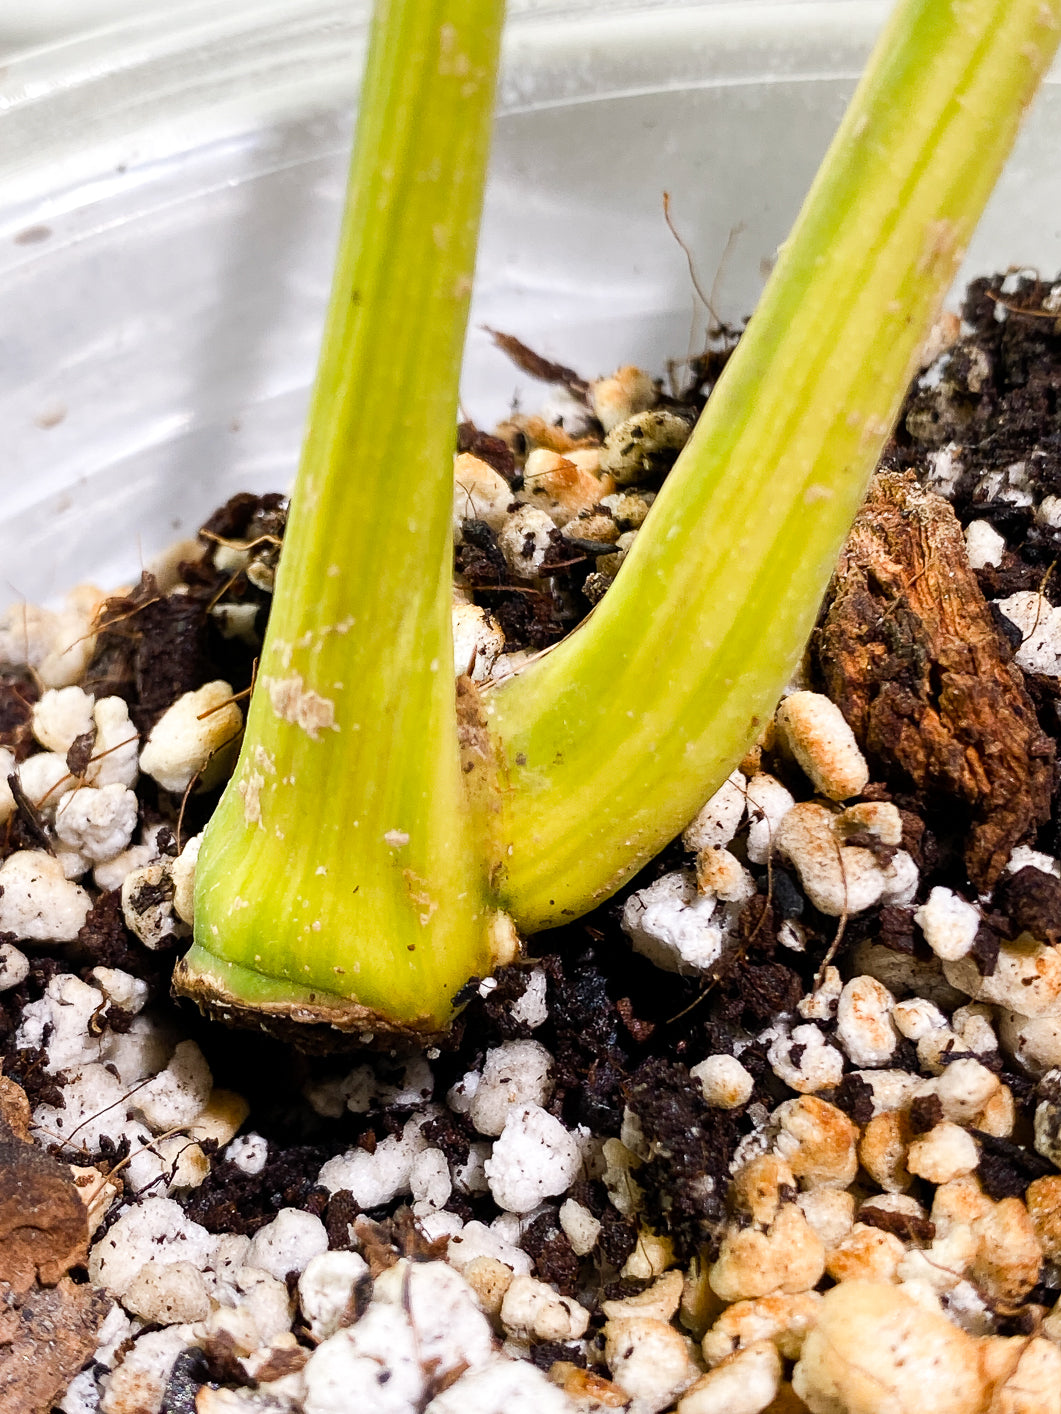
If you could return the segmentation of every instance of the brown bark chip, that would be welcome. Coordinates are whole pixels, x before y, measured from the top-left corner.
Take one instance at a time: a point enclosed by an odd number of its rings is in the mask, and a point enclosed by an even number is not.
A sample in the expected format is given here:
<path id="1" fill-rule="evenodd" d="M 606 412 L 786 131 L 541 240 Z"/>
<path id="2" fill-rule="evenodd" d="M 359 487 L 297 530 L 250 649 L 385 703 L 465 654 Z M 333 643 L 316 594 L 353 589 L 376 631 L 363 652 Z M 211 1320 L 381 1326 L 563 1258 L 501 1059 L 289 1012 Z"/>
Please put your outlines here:
<path id="1" fill-rule="evenodd" d="M 56 1286 L 48 1288 L 35 1287 L 19 1295 L 6 1282 L 0 1281 L 0 1414 L 46 1414 L 96 1349 L 98 1332 L 111 1303 L 105 1293 L 88 1285 L 77 1285 L 65 1276 Z"/>
<path id="2" fill-rule="evenodd" d="M 27 1096 L 22 1087 L 8 1077 L 0 1074 L 0 1138 L 7 1139 L 12 1137 L 26 1143 L 30 1142 L 29 1128 L 31 1119 L 31 1107 Z"/>
<path id="3" fill-rule="evenodd" d="M 1008 917 L 1016 933 L 1027 932 L 1039 940 L 1054 945 L 1061 944 L 1061 880 L 1032 866 L 1026 866 L 1005 879 L 999 889 L 998 905 Z"/>
<path id="4" fill-rule="evenodd" d="M 68 1167 L 28 1143 L 29 1106 L 23 1090 L 8 1078 L 0 1076 L 0 1414 L 46 1414 L 96 1349 L 98 1330 L 111 1304 L 106 1294 L 87 1285 L 77 1285 L 65 1273 L 88 1258 L 88 1212 Z"/>
<path id="5" fill-rule="evenodd" d="M 949 798 L 968 827 L 964 858 L 972 881 L 983 890 L 994 885 L 1014 845 L 1049 817 L 1054 770 L 1054 745 L 1040 728 L 1020 671 L 1008 661 L 985 599 L 968 564 L 961 528 L 948 502 L 920 487 L 911 473 L 882 473 L 876 478 L 840 557 L 834 593 L 819 635 L 817 654 L 827 690 L 850 724 L 877 777 L 934 805 Z"/>
<path id="6" fill-rule="evenodd" d="M 37 1276 L 48 1285 L 54 1285 L 62 1275 L 88 1258 L 88 1215 L 68 1168 L 20 1140 L 0 1140 L 0 1276 L 18 1291 L 27 1290 Z"/>
<path id="7" fill-rule="evenodd" d="M 87 1260 L 88 1232 L 87 1211 L 68 1167 L 36 1148 L 14 1138 L 0 1137 L 0 1276 L 18 1292 L 27 1289 L 37 1276 L 45 1284 L 54 1285 L 70 1268 Z"/>

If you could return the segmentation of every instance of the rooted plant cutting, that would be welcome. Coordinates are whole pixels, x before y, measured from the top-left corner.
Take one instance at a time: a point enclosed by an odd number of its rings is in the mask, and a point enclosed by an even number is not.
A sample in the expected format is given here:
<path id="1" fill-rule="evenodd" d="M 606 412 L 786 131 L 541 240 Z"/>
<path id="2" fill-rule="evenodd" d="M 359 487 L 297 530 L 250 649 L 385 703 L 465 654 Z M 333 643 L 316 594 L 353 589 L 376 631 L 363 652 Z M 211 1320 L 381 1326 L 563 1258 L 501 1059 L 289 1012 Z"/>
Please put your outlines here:
<path id="1" fill-rule="evenodd" d="M 1024 276 L 977 282 L 965 302 L 966 333 L 942 324 L 943 353 L 916 381 L 840 560 L 799 678 L 754 747 L 684 832 L 611 901 L 572 925 L 528 940 L 528 957 L 469 988 L 444 1050 L 305 1058 L 281 1042 L 211 1024 L 167 1001 L 171 965 L 192 922 L 191 859 L 218 790 L 189 791 L 203 766 L 225 759 L 252 671 L 285 514 L 281 496 L 237 496 L 208 519 L 195 554 L 99 607 L 83 586 L 65 611 L 17 610 L 4 628 L 0 719 L 12 797 L 0 801 L 0 1115 L 5 1123 L 0 1261 L 10 1337 L 0 1348 L 0 1409 L 125 1414 L 186 1409 L 331 1414 L 387 1396 L 395 1414 L 506 1414 L 522 1400 L 546 1414 L 596 1409 L 921 1411 L 984 1414 L 1019 1398 L 1050 1414 L 1061 1397 L 1059 1095 L 1061 1076 L 1061 809 L 1055 763 L 1061 728 L 1061 609 L 1049 569 L 1061 549 L 1059 286 Z M 571 629 L 583 604 L 604 599 L 658 489 L 658 468 L 601 500 L 571 472 L 610 452 L 585 407 L 567 407 L 566 422 L 516 415 L 491 436 L 464 425 L 457 467 L 461 507 L 473 492 L 489 521 L 463 518 L 457 556 L 456 661 L 487 681 Z M 702 404 L 718 359 L 712 354 L 675 398 L 634 369 L 586 388 L 601 414 L 685 418 Z M 552 528 L 527 547 L 537 514 Z"/>
<path id="2" fill-rule="evenodd" d="M 829 575 L 964 247 L 1057 40 L 1057 5 L 901 3 L 890 21 L 750 324 L 611 591 L 569 641 L 485 693 L 463 683 L 458 704 L 445 666 L 450 662 L 451 442 L 503 8 L 498 0 L 386 0 L 374 28 L 335 282 L 307 439 L 239 765 L 204 840 L 198 863 L 195 944 L 176 971 L 177 987 L 220 1016 L 318 1025 L 370 1038 L 444 1030 L 463 985 L 516 953 L 515 929 L 530 933 L 578 916 L 611 895 L 690 820 L 762 729 L 804 646 Z"/>
<path id="3" fill-rule="evenodd" d="M 1061 590 L 1061 285 L 1021 271 L 975 282 L 958 318 L 937 313 L 943 290 L 1061 23 L 1061 5 L 900 5 L 755 317 L 740 338 L 725 331 L 670 391 L 636 367 L 594 381 L 497 336 L 524 372 L 554 386 L 541 417 L 516 413 L 491 432 L 454 424 L 456 376 L 485 152 L 500 5 L 382 4 L 314 412 L 295 497 L 238 495 L 209 516 L 195 545 L 111 597 L 81 585 L 59 612 L 19 605 L 0 627 L 0 1033 L 0 1414 L 348 1414 L 592 1414 L 1061 1414 Z M 174 963 L 178 979 L 208 1016 L 169 995 Z"/>

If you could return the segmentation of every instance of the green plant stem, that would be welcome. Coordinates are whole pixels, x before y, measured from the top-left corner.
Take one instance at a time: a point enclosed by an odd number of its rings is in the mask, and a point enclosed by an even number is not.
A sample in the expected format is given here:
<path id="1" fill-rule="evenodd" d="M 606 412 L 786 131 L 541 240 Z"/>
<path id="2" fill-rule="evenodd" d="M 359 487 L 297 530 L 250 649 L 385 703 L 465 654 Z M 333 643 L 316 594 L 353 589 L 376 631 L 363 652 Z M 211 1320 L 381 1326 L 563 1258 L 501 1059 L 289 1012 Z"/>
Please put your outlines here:
<path id="1" fill-rule="evenodd" d="M 459 374 L 487 158 L 503 0 L 381 0 L 374 20 L 338 261 L 304 452 L 291 508 L 270 622 L 238 768 L 205 835 L 197 870 L 196 943 L 177 974 L 180 988 L 218 1010 L 257 1007 L 365 1032 L 383 1026 L 432 1032 L 448 1022 L 457 988 L 491 964 L 485 852 L 465 798 L 458 757 L 451 633 L 452 456 Z"/>
<path id="2" fill-rule="evenodd" d="M 485 698 L 487 730 L 461 715 L 464 751 L 500 763 L 494 790 L 466 790 L 459 757 L 450 636 L 451 451 L 459 364 L 485 163 L 502 0 L 379 0 L 338 267 L 307 440 L 240 764 L 204 839 L 197 878 L 196 941 L 176 984 L 213 1011 L 326 1022 L 345 1030 L 426 1033 L 447 1024 L 459 986 L 492 965 L 498 903 L 530 931 L 582 913 L 614 890 L 691 818 L 768 718 L 804 644 L 828 576 L 968 237 L 1009 150 L 1022 112 L 1057 45 L 1061 0 L 900 0 L 749 328 L 609 594 L 577 634 Z"/>
<path id="3" fill-rule="evenodd" d="M 521 927 L 531 932 L 582 913 L 611 893 L 680 830 L 725 777 L 765 723 L 805 644 L 830 573 L 963 250 L 1012 145 L 1020 119 L 1057 45 L 1060 0 L 902 0 L 889 22 L 748 329 L 608 595 L 577 633 L 488 696 L 489 725 L 503 746 L 502 837 L 508 847 L 502 897 Z"/>

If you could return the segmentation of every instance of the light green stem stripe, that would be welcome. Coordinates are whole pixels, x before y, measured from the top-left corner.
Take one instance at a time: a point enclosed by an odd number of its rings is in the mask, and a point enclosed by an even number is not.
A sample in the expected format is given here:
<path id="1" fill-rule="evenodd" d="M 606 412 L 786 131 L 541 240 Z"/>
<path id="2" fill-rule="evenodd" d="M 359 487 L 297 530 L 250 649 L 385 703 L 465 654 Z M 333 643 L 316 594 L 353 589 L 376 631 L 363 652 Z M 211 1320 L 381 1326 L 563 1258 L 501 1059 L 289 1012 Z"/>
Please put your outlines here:
<path id="1" fill-rule="evenodd" d="M 336 993 L 425 1028 L 448 1020 L 450 998 L 472 973 L 487 970 L 485 859 L 464 795 L 458 760 L 451 635 L 452 462 L 458 383 L 488 149 L 503 0 L 382 0 L 374 20 L 338 260 L 306 440 L 240 765 L 207 832 L 198 867 L 194 967 L 208 972 L 219 958 L 298 988 Z"/>
<path id="2" fill-rule="evenodd" d="M 505 904 L 526 930 L 555 925 L 609 895 L 678 831 L 725 777 L 769 715 L 800 654 L 842 542 L 914 369 L 918 352 L 1013 141 L 1020 118 L 1057 46 L 1061 0 L 900 0 L 747 331 L 612 588 L 586 624 L 556 649 L 490 694 L 487 711 L 507 762 L 502 835 L 508 846 Z"/>

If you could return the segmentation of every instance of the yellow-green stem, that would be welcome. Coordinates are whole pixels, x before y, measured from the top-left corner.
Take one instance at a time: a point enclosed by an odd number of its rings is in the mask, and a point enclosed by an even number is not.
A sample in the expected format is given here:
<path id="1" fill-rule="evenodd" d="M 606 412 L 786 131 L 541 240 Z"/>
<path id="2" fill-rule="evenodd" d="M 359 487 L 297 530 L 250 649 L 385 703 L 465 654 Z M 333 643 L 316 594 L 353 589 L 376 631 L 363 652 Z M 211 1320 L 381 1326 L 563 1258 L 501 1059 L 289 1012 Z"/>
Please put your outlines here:
<path id="1" fill-rule="evenodd" d="M 436 1030 L 450 1019 L 453 995 L 470 976 L 490 966 L 485 852 L 463 792 L 458 756 L 450 618 L 452 457 L 459 373 L 487 157 L 503 0 L 380 0 L 371 37 L 344 225 L 305 448 L 294 494 L 271 616 L 239 765 L 205 836 L 197 870 L 195 945 L 178 972 L 178 986 L 216 1010 L 255 1007 L 353 1029 Z"/>
<path id="2" fill-rule="evenodd" d="M 582 913 L 612 892 L 676 833 L 723 780 L 767 719 L 799 656 L 832 568 L 962 252 L 1010 149 L 1020 118 L 1057 46 L 1061 0 L 899 0 L 749 327 L 615 582 L 588 622 L 564 643 L 490 694 L 487 713 L 506 760 L 502 839 L 508 844 L 503 900 L 523 929 L 534 930 Z"/>

